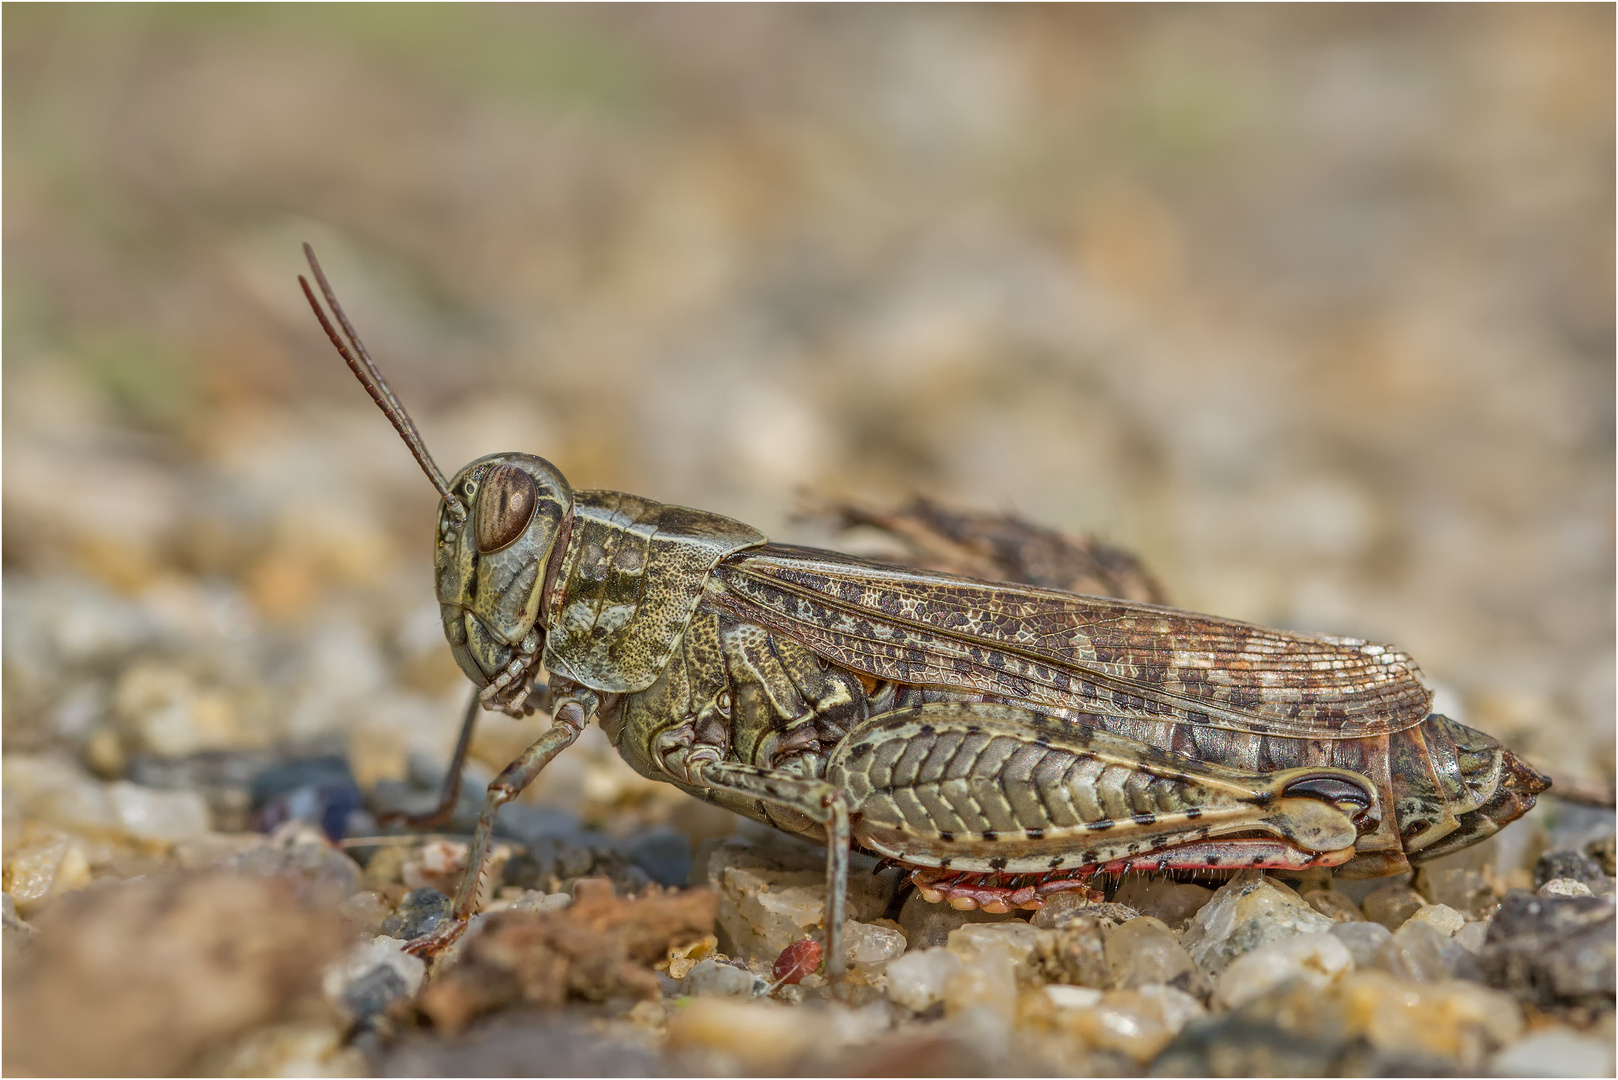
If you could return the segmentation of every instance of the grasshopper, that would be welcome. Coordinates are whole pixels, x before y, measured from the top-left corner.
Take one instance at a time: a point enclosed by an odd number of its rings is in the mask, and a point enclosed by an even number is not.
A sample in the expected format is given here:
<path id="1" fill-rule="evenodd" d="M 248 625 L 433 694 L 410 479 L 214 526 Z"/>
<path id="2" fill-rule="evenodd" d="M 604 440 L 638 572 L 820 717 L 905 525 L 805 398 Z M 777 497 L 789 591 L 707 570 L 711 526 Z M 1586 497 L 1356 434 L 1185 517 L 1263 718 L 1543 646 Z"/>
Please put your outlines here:
<path id="1" fill-rule="evenodd" d="M 548 460 L 523 452 L 482 456 L 447 481 L 349 322 L 308 245 L 304 250 L 332 318 L 300 275 L 303 291 L 335 348 L 398 431 L 439 494 L 434 577 L 446 636 L 459 665 L 474 685 L 439 811 L 414 822 L 443 821 L 459 794 L 460 773 L 479 711 L 551 714 L 552 726 L 490 783 L 448 923 L 410 948 L 430 956 L 458 937 L 472 915 L 496 815 L 595 719 L 637 772 L 826 847 L 825 951 L 828 976 L 840 975 L 848 853 L 852 844 L 903 866 L 925 900 L 995 912 L 1033 908 L 1101 872 L 1331 867 L 1354 876 L 1388 875 L 1483 839 L 1527 811 L 1550 782 L 1491 737 L 1429 710 L 1433 698 L 1412 658 L 1395 647 L 1352 638 L 1286 632 L 1157 605 L 979 580 L 769 542 L 758 530 L 731 518 L 612 491 L 575 491 Z"/>

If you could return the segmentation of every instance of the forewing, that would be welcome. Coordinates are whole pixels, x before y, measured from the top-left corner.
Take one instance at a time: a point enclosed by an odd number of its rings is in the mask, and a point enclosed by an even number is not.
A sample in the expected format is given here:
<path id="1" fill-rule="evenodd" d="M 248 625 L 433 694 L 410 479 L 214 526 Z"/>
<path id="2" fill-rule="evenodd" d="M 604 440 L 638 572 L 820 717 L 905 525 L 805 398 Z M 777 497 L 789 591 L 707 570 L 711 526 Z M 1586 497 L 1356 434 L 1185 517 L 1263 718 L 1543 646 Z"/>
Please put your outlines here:
<path id="1" fill-rule="evenodd" d="M 1316 739 L 1358 738 L 1411 728 L 1426 717 L 1431 696 L 1410 656 L 1393 647 L 1355 639 L 1291 633 L 1169 608 L 890 566 L 814 549 L 767 545 L 734 554 L 714 569 L 718 601 L 737 614 L 798 640 L 831 662 L 876 678 L 911 684 L 959 688 L 1061 708 L 1161 721 L 1208 725 L 1252 733 Z"/>

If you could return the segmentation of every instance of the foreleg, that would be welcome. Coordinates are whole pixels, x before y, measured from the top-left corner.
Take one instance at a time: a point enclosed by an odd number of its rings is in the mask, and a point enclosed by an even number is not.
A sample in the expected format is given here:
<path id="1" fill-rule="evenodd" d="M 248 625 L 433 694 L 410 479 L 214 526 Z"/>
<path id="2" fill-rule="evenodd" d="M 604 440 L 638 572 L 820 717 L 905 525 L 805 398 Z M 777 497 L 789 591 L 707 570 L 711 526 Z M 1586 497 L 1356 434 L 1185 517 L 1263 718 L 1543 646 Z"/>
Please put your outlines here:
<path id="1" fill-rule="evenodd" d="M 502 806 L 516 799 L 550 761 L 577 739 L 598 703 L 594 694 L 584 690 L 574 693 L 559 696 L 552 727 L 512 762 L 490 783 L 467 857 L 467 864 L 454 898 L 451 917 L 443 928 L 413 942 L 406 948 L 418 956 L 432 956 L 459 938 L 475 909 L 478 889 L 497 814 Z"/>

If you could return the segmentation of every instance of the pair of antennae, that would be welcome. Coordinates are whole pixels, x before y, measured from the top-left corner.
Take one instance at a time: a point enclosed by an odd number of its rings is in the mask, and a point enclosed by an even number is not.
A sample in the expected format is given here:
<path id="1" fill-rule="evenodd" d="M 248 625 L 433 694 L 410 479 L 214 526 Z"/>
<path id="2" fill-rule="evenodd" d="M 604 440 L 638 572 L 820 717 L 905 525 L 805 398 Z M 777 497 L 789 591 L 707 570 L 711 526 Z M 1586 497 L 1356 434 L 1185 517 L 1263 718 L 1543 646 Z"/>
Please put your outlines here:
<path id="1" fill-rule="evenodd" d="M 373 362 L 337 299 L 310 245 L 304 242 L 303 249 L 320 291 L 342 331 L 341 337 L 321 305 L 308 282 L 301 274 L 298 279 L 309 303 L 326 334 L 358 380 L 393 425 L 431 482 L 444 499 L 455 519 L 464 519 L 467 507 L 451 490 L 441 471 L 431 457 L 416 426 Z"/>

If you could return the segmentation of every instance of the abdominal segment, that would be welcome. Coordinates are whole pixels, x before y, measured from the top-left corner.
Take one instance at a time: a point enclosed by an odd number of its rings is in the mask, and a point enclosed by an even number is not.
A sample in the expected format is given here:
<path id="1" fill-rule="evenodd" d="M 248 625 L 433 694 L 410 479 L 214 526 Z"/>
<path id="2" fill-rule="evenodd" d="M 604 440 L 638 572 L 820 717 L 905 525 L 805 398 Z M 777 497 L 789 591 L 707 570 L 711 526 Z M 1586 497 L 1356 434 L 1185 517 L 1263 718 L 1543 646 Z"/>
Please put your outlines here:
<path id="1" fill-rule="evenodd" d="M 826 763 L 826 779 L 847 792 L 858 844 L 923 872 L 914 878 L 923 895 L 993 910 L 1036 906 L 1055 891 L 1079 887 L 1096 871 L 1307 867 L 1339 864 L 1352 858 L 1359 828 L 1341 808 L 1325 799 L 1287 795 L 1288 783 L 1336 771 L 1292 769 L 1259 774 L 1184 758 L 1119 735 L 1054 722 L 1016 707 L 979 702 L 950 702 L 884 713 L 854 728 Z"/>

